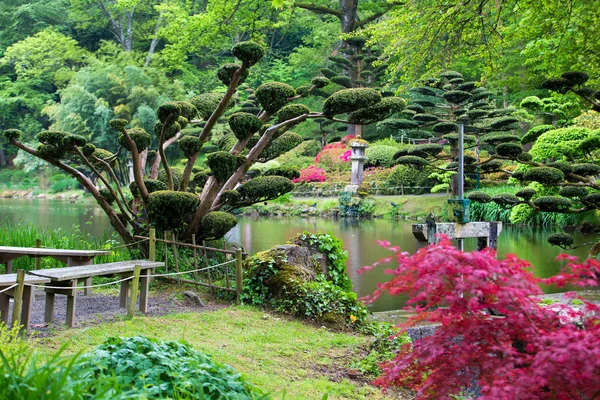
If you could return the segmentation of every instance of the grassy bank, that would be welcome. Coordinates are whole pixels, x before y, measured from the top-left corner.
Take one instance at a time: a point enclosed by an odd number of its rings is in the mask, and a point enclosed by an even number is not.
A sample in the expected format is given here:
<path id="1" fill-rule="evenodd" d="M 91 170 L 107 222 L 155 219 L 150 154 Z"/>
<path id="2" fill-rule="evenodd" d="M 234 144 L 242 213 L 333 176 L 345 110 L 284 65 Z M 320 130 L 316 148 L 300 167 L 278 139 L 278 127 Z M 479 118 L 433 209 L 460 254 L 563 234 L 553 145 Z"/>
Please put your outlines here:
<path id="1" fill-rule="evenodd" d="M 330 399 L 376 399 L 387 398 L 376 388 L 348 378 L 347 372 L 351 365 L 350 361 L 357 353 L 358 348 L 370 339 L 358 334 L 337 333 L 321 328 L 308 325 L 276 315 L 267 314 L 257 309 L 241 306 L 236 306 L 210 312 L 177 314 L 159 317 L 137 317 L 133 320 L 125 320 L 88 328 L 63 331 L 54 336 L 37 340 L 35 346 L 40 353 L 50 356 L 66 345 L 66 355 L 89 350 L 111 336 L 132 336 L 139 335 L 166 340 L 186 340 L 197 350 L 213 356 L 215 360 L 231 365 L 253 383 L 273 394 L 273 398 L 300 399 L 321 399 L 326 392 Z"/>
<path id="2" fill-rule="evenodd" d="M 424 218 L 431 212 L 444 218 L 447 214 L 447 201 L 449 197 L 445 195 L 405 195 L 403 196 L 379 196 L 367 199 L 372 202 L 367 209 L 373 212 L 365 215 L 377 218 L 394 218 L 401 217 Z M 314 197 L 292 198 L 286 196 L 266 204 L 260 203 L 244 209 L 244 214 L 251 214 L 255 213 L 266 216 L 296 216 L 305 215 L 329 217 L 333 217 L 340 206 L 338 197 Z"/>

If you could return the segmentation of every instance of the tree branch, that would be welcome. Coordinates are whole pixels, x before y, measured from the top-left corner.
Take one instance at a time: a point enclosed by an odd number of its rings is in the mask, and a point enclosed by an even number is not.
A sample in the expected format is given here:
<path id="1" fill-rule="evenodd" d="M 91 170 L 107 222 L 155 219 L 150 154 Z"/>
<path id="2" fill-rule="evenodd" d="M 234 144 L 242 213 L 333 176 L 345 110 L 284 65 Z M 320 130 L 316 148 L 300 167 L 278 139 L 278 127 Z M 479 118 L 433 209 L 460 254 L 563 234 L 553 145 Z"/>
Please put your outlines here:
<path id="1" fill-rule="evenodd" d="M 325 14 L 332 15 L 336 17 L 341 19 L 343 15 L 341 11 L 337 10 L 331 8 L 310 3 L 295 3 L 295 6 L 300 8 L 305 9 L 318 14 Z"/>
<path id="2" fill-rule="evenodd" d="M 405 5 L 405 2 L 395 2 L 391 3 L 388 3 L 385 8 L 381 11 L 374 14 L 362 20 L 356 22 L 356 28 L 361 27 L 368 24 L 381 17 L 388 12 L 393 8 L 400 5 Z"/>

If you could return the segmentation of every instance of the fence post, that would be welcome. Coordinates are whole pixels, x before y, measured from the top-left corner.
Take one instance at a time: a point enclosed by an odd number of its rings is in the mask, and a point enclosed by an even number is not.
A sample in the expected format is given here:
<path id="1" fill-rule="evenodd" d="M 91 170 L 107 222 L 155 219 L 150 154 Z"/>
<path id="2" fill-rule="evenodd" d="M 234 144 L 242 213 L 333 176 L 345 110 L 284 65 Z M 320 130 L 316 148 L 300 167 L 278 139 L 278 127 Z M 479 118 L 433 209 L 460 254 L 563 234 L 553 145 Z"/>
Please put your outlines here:
<path id="1" fill-rule="evenodd" d="M 128 316 L 132 317 L 134 316 L 137 297 L 138 295 L 138 289 L 140 277 L 141 270 L 141 266 L 137 265 L 134 268 L 134 276 L 131 288 L 131 292 L 128 307 Z"/>
<path id="2" fill-rule="evenodd" d="M 35 257 L 35 270 L 39 270 L 41 266 L 41 258 L 37 257 L 36 259 Z M 36 248 L 40 248 L 41 246 L 41 240 L 38 238 L 36 238 L 36 242 L 35 246 Z"/>
<path id="3" fill-rule="evenodd" d="M 156 232 L 155 228 L 150 228 L 149 235 L 149 261 L 155 261 L 156 257 Z"/>
<path id="4" fill-rule="evenodd" d="M 241 295 L 243 291 L 243 274 L 242 263 L 243 265 L 242 258 L 242 250 L 238 249 L 235 254 L 236 260 L 236 296 L 238 304 L 240 301 Z"/>
<path id="5" fill-rule="evenodd" d="M 21 313 L 22 309 L 24 288 L 25 272 L 22 268 L 17 271 L 17 286 L 15 290 L 13 311 L 12 318 L 12 326 L 19 326 L 21 321 Z"/>

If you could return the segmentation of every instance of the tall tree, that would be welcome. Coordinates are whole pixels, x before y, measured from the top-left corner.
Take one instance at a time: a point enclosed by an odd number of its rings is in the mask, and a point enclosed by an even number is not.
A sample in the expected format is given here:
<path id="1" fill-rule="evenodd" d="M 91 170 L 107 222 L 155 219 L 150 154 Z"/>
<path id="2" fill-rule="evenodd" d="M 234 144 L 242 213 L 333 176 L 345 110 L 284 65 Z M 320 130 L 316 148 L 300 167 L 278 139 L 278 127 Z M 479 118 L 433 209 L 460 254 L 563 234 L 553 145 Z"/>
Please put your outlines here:
<path id="1" fill-rule="evenodd" d="M 588 70 L 592 76 L 597 76 L 599 69 L 593 55 L 600 51 L 596 28 L 600 17 L 600 0 L 543 1 L 529 0 L 484 0 L 460 2 L 449 2 L 442 0 L 425 0 L 421 1 L 407 1 L 404 6 L 393 9 L 382 22 L 370 26 L 369 33 L 374 40 L 383 47 L 385 56 L 389 59 L 398 78 L 407 82 L 451 68 L 460 69 L 466 72 L 462 67 L 468 65 L 484 75 L 498 87 L 506 86 L 510 89 L 539 87 L 543 76 L 553 75 L 568 69 L 579 69 Z"/>

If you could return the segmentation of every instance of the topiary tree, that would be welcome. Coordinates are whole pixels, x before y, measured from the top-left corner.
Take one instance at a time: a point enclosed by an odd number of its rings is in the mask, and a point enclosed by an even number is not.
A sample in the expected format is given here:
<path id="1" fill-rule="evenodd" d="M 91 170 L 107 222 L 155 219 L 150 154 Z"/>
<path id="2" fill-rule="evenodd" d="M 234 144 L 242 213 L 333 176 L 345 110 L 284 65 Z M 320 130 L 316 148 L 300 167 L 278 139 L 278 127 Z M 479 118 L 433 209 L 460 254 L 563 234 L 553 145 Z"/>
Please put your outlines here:
<path id="1" fill-rule="evenodd" d="M 521 139 L 511 132 L 518 127 L 518 119 L 512 116 L 515 110 L 511 108 L 497 108 L 490 92 L 476 82 L 465 81 L 463 75 L 455 71 L 446 71 L 437 78 L 422 80 L 422 85 L 411 89 L 412 101 L 401 113 L 403 118 L 387 120 L 379 124 L 402 130 L 410 137 L 437 137 L 436 143 L 409 146 L 400 150 L 395 154 L 396 164 L 408 165 L 418 168 L 428 167 L 441 168 L 435 164 L 443 160 L 451 162 L 442 170 L 447 171 L 457 171 L 458 143 L 458 134 L 459 124 L 464 126 L 465 149 L 474 149 L 475 157 L 465 156 L 465 172 L 489 173 L 501 171 L 502 164 L 499 160 L 519 155 L 523 150 L 520 145 L 515 144 Z M 493 156 L 483 162 L 480 157 L 480 149 L 485 145 Z M 443 145 L 439 143 L 449 142 L 450 154 L 445 153 Z"/>
<path id="2" fill-rule="evenodd" d="M 298 91 L 287 83 L 265 82 L 255 90 L 243 89 L 251 94 L 254 107 L 235 108 L 234 96 L 252 68 L 264 54 L 264 48 L 253 42 L 242 42 L 234 46 L 232 53 L 240 62 L 236 64 L 226 64 L 219 69 L 218 77 L 227 87 L 226 92 L 201 94 L 187 101 L 173 101 L 162 104 L 157 111 L 158 119 L 151 134 L 141 129 L 128 129 L 129 121 L 121 119 L 110 120 L 110 126 L 115 132 L 115 140 L 121 147 L 119 152 L 128 152 L 132 157 L 134 182 L 130 184 L 133 201 L 126 196 L 112 166 L 118 155 L 99 148 L 82 137 L 59 131 L 45 131 L 38 134 L 39 147 L 33 148 L 21 142 L 19 130 L 9 129 L 4 131 L 4 138 L 19 149 L 44 160 L 73 176 L 89 191 L 108 216 L 112 225 L 126 243 L 131 243 L 134 235 L 146 233 L 150 226 L 176 232 L 180 240 L 190 240 L 193 234 L 200 238 L 219 238 L 235 225 L 235 218 L 224 211 L 276 198 L 292 190 L 293 186 L 289 178 L 298 178 L 298 171 L 287 168 L 279 170 L 280 175 L 262 176 L 245 182 L 247 170 L 255 163 L 269 161 L 292 149 L 302 142 L 302 137 L 289 129 L 309 119 L 322 118 L 342 124 L 371 123 L 385 119 L 391 112 L 401 110 L 405 103 L 399 98 L 383 98 L 379 92 L 371 89 L 343 89 L 326 100 L 322 112 L 313 112 L 307 107 L 293 102 L 328 84 L 328 79 L 320 77 L 313 80 L 313 85 Z M 226 121 L 231 133 L 214 142 L 221 150 L 211 149 L 205 161 L 208 171 L 197 167 L 196 163 L 205 143 L 214 138 L 216 122 L 225 120 L 226 113 L 230 113 Z M 169 165 L 165 150 L 177 142 L 186 160 L 184 170 L 179 170 Z M 99 190 L 92 179 L 81 172 L 83 168 L 89 169 L 93 177 L 101 181 L 105 189 Z M 158 146 L 156 150 L 151 149 L 152 133 Z"/>
<path id="3" fill-rule="evenodd" d="M 522 189 L 514 195 L 503 194 L 489 198 L 478 192 L 473 192 L 468 196 L 471 201 L 482 202 L 493 201 L 504 207 L 511 207 L 525 205 L 538 211 L 562 213 L 582 213 L 600 209 L 600 166 L 596 160 L 600 152 L 600 132 L 578 127 L 570 127 L 555 129 L 544 125 L 531 129 L 523 138 L 521 142 L 525 144 L 533 143 L 530 152 L 525 152 L 512 146 L 512 151 L 505 151 L 505 158 L 514 159 L 523 165 L 512 174 L 513 178 L 525 185 L 534 182 L 541 185 L 546 193 L 539 193 L 531 187 Z M 572 72 L 563 74 L 561 78 L 544 81 L 543 87 L 562 93 L 571 91 L 583 97 L 594 96 L 598 93 L 582 87 L 587 80 L 587 74 Z M 553 234 L 547 239 L 550 243 L 566 249 L 571 248 L 574 242 L 570 234 Z M 590 249 L 590 255 L 598 255 L 600 251 L 600 241 Z M 597 99 L 588 98 L 593 110 L 599 111 Z M 555 195 L 548 195 L 547 193 L 558 193 Z"/>

